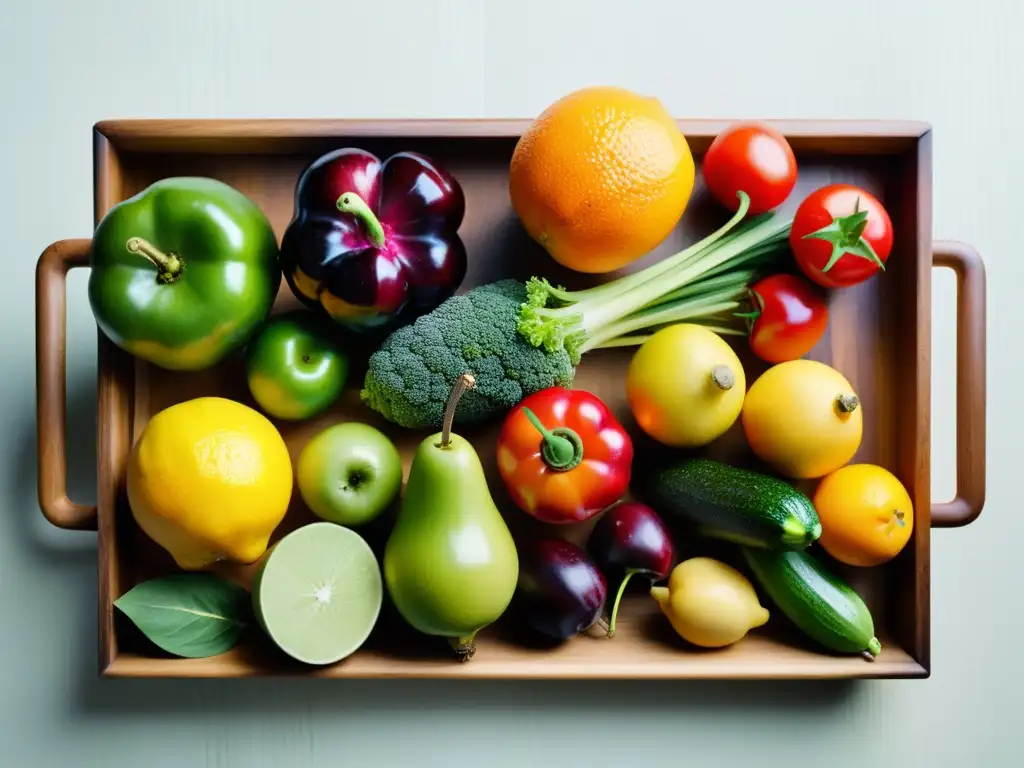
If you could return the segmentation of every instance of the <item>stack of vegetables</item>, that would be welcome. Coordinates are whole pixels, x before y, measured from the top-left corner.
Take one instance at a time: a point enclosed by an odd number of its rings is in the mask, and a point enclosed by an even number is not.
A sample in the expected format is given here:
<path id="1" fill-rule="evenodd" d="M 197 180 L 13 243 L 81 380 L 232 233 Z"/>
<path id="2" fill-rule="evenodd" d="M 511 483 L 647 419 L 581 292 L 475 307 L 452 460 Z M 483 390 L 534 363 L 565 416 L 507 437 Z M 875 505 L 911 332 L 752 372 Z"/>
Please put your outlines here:
<path id="1" fill-rule="evenodd" d="M 381 159 L 360 148 L 342 148 L 315 159 L 296 181 L 294 213 L 279 247 L 266 217 L 244 194 L 214 179 L 165 179 L 109 211 L 94 236 L 89 294 L 98 324 L 115 344 L 153 365 L 189 373 L 241 356 L 251 404 L 211 396 L 179 403 L 155 415 L 133 447 L 126 480 L 130 505 L 138 525 L 170 554 L 180 573 L 138 585 L 117 604 L 156 644 L 179 656 L 224 653 L 241 632 L 212 632 L 205 620 L 245 625 L 247 612 L 283 652 L 306 664 L 333 664 L 358 651 L 375 629 L 385 594 L 416 632 L 446 638 L 461 661 L 474 657 L 476 634 L 507 614 L 561 642 L 586 632 L 612 637 L 629 620 L 619 612 L 629 585 L 643 584 L 648 602 L 690 645 L 730 646 L 770 621 L 769 603 L 827 650 L 876 657 L 881 651 L 869 609 L 828 560 L 856 568 L 876 567 L 898 556 L 913 530 L 913 503 L 898 479 L 882 466 L 851 464 L 861 445 L 863 403 L 840 371 L 809 358 L 827 330 L 829 293 L 877 277 L 893 249 L 892 225 L 882 203 L 864 188 L 832 183 L 809 192 L 789 219 L 779 212 L 798 185 L 797 159 L 785 137 L 767 125 L 745 121 L 723 129 L 704 154 L 700 173 L 725 220 L 714 232 L 640 270 L 634 264 L 667 240 L 688 207 L 698 171 L 687 140 L 659 102 L 617 88 L 586 88 L 553 103 L 520 138 L 509 166 L 509 191 L 514 212 L 530 237 L 563 269 L 607 278 L 575 291 L 540 275 L 462 289 L 470 254 L 459 235 L 467 203 L 460 182 L 432 158 L 409 150 Z M 634 431 L 592 392 L 573 388 L 576 371 L 595 350 L 634 347 L 620 381 L 637 430 L 662 448 L 661 465 L 634 472 Z M 387 430 L 332 415 L 349 379 L 354 338 L 370 348 L 359 402 L 395 429 L 424 431 L 405 478 L 400 454 Z M 531 539 L 515 539 L 484 472 L 478 449 L 492 453 L 507 501 L 538 524 Z M 762 473 L 695 455 L 738 425 Z M 677 554 L 703 537 L 735 545 L 736 563 Z M 315 419 L 319 427 L 293 460 L 279 425 Z M 209 573 L 219 560 L 255 566 L 251 584 L 229 583 Z M 309 522 L 279 538 L 295 479 Z M 474 445 L 457 433 L 464 425 L 501 423 L 496 445 Z M 282 277 L 304 309 L 270 316 Z M 375 551 L 363 536 L 397 503 L 398 515 Z M 736 346 L 744 341 L 768 368 L 750 382 Z M 585 522 L 593 528 L 573 544 L 564 533 Z M 816 483 L 808 496 L 793 481 Z"/>

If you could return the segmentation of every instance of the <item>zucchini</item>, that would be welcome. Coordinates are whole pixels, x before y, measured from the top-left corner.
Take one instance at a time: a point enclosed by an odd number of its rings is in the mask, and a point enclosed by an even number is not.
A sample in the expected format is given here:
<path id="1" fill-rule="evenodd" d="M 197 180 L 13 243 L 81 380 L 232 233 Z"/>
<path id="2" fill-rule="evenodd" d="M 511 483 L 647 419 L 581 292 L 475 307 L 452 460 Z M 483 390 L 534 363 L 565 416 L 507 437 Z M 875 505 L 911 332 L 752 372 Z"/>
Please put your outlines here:
<path id="1" fill-rule="evenodd" d="M 860 596 L 847 584 L 823 565 L 817 558 L 805 551 L 776 552 L 744 547 L 743 554 L 757 582 L 779 609 L 804 633 L 828 649 L 842 653 L 861 653 L 867 660 L 872 660 L 881 652 L 881 645 L 875 636 L 872 616 Z"/>
<path id="2" fill-rule="evenodd" d="M 704 458 L 694 458 L 675 463 L 659 471 L 648 485 L 649 502 L 669 519 L 692 525 L 698 534 L 749 546 L 780 550 L 800 550 L 813 543 L 821 535 L 821 525 L 815 509 L 809 498 L 789 484 L 777 478 Z"/>

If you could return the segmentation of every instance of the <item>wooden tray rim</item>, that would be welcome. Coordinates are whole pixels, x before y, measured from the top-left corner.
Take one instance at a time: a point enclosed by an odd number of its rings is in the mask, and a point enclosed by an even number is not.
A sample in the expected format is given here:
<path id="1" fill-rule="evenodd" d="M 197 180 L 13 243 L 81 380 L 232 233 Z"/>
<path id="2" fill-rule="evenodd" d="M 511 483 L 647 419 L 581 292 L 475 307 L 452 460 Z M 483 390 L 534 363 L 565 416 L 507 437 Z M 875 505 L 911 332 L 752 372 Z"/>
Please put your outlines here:
<path id="1" fill-rule="evenodd" d="M 300 146 L 302 141 L 349 137 L 381 137 L 508 139 L 517 137 L 531 121 L 524 119 L 266 119 L 160 119 L 107 119 L 94 124 L 94 193 L 95 223 L 121 197 L 120 152 L 254 152 L 270 154 Z M 748 664 L 734 672 L 716 667 L 704 671 L 693 660 L 666 673 L 664 668 L 639 671 L 635 665 L 612 663 L 582 670 L 572 665 L 556 665 L 548 672 L 539 664 L 511 664 L 479 674 L 460 673 L 460 668 L 425 664 L 422 670 L 397 673 L 306 672 L 301 677 L 437 679 L 698 679 L 929 678 L 928 582 L 929 536 L 926 516 L 916 556 L 924 558 L 924 585 L 918 596 L 923 617 L 923 656 L 903 662 L 843 667 L 840 660 L 823 655 L 821 663 L 771 668 Z M 789 137 L 796 150 L 855 155 L 917 153 L 919 163 L 918 230 L 914 234 L 918 273 L 918 346 L 927 357 L 930 346 L 931 188 L 920 188 L 921 179 L 931 180 L 931 125 L 921 121 L 763 119 Z M 116 551 L 115 514 L 124 459 L 130 446 L 130 418 L 133 396 L 134 362 L 100 333 L 98 339 L 99 494 L 98 529 L 101 567 L 105 550 Z M 160 660 L 117 654 L 112 609 L 105 597 L 115 593 L 108 573 L 100 567 L 100 674 L 106 677 L 240 677 L 204 660 Z M 733 119 L 680 119 L 676 122 L 699 151 Z M 927 427 L 930 404 L 930 369 L 918 372 L 919 396 L 917 421 Z M 930 441 L 924 440 L 918 459 L 928 463 L 930 456 Z M 271 671 L 253 670 L 250 675 L 280 676 Z M 931 502 L 927 487 L 923 497 Z"/>

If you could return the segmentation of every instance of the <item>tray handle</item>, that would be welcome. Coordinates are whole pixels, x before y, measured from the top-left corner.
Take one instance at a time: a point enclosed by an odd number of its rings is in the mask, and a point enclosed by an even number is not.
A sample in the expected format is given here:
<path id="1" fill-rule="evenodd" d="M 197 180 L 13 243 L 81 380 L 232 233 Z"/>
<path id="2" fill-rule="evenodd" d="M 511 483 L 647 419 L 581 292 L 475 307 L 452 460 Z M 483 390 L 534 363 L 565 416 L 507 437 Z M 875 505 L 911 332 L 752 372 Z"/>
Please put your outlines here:
<path id="1" fill-rule="evenodd" d="M 37 406 L 38 496 L 41 509 L 47 520 L 55 526 L 66 529 L 91 530 L 96 528 L 96 507 L 75 503 L 68 498 L 66 484 L 66 461 L 66 276 L 69 269 L 88 266 L 91 240 L 87 239 L 70 239 L 56 242 L 45 249 L 38 260 L 36 271 L 36 358 Z"/>
<path id="2" fill-rule="evenodd" d="M 955 499 L 947 502 L 932 504 L 931 521 L 933 527 L 958 527 L 966 525 L 977 519 L 984 507 L 986 484 L 986 277 L 983 262 L 977 251 L 970 246 L 957 241 L 939 241 L 933 245 L 933 266 L 951 268 L 957 277 L 956 410 L 956 465 L 957 487 Z"/>

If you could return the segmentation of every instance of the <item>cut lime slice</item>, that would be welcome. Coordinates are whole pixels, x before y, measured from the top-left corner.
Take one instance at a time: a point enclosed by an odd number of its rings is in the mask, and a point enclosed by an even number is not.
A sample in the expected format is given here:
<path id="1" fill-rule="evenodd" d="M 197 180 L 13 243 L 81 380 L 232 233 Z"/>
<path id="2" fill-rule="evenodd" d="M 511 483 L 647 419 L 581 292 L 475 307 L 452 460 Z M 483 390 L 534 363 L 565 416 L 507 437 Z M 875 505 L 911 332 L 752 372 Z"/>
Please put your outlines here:
<path id="1" fill-rule="evenodd" d="M 319 522 L 307 525 L 286 535 L 269 552 L 254 579 L 252 593 L 256 616 L 263 630 L 282 651 L 300 662 L 316 665 L 335 663 L 355 652 L 367 639 L 378 618 L 382 603 L 382 579 L 379 565 L 370 547 L 360 535 L 351 530 L 329 522 Z"/>

